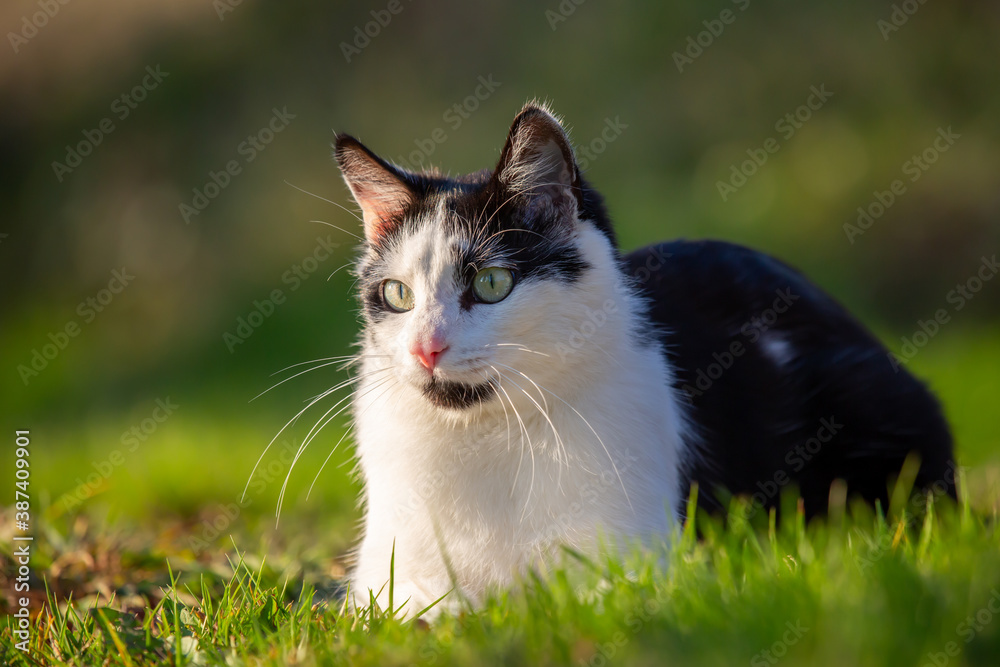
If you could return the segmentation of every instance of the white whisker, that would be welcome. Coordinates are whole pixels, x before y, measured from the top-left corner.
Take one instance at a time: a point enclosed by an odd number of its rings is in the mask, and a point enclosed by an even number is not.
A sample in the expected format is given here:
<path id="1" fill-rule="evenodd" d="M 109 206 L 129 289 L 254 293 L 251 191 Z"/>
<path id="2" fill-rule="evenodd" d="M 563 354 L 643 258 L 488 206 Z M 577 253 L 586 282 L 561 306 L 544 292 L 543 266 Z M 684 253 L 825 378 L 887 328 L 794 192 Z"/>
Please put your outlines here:
<path id="1" fill-rule="evenodd" d="M 495 344 L 488 344 L 483 347 L 513 347 L 517 350 L 531 353 L 550 358 L 550 355 L 545 353 L 530 349 L 523 345 L 516 343 L 497 343 Z"/>
<path id="2" fill-rule="evenodd" d="M 270 374 L 270 377 L 296 367 L 312 363 L 322 362 L 336 360 L 340 360 L 344 362 L 343 368 L 347 368 L 360 362 L 365 359 L 376 358 L 391 358 L 391 355 L 383 354 L 368 354 L 363 353 L 359 354 L 347 355 L 315 359 L 296 363 L 274 372 Z"/>
<path id="3" fill-rule="evenodd" d="M 288 185 L 303 193 L 334 205 L 340 208 L 354 217 L 360 222 L 363 222 L 362 217 L 355 212 L 334 201 L 308 191 L 285 180 L 284 182 Z M 347 230 L 341 230 L 353 236 L 354 236 L 360 240 L 364 240 L 356 235 L 346 231 Z"/>
<path id="4" fill-rule="evenodd" d="M 515 232 L 522 232 L 535 235 L 543 239 L 544 240 L 548 241 L 549 239 L 543 235 L 537 232 L 530 230 L 522 228 L 510 228 L 508 229 L 504 229 L 494 233 L 483 242 L 483 246 L 484 245 L 497 236 L 504 233 Z"/>
<path id="5" fill-rule="evenodd" d="M 384 371 L 388 369 L 382 368 L 365 372 L 351 377 L 346 380 L 342 381 L 332 388 L 325 390 L 319 394 L 306 398 L 303 402 L 308 403 L 317 398 L 327 395 L 330 390 L 338 390 L 358 382 L 363 379 Z"/>
<path id="6" fill-rule="evenodd" d="M 345 268 L 350 266 L 354 263 L 353 262 L 349 262 L 339 267 L 330 274 L 326 280 L 328 282 L 336 273 Z"/>
<path id="7" fill-rule="evenodd" d="M 313 426 L 300 446 L 290 465 L 284 481 L 280 490 L 276 511 L 276 526 L 280 518 L 280 513 L 290 476 L 297 462 L 310 443 L 328 424 L 345 410 L 349 408 L 351 404 L 347 403 L 328 418 L 326 417 L 345 401 L 354 396 L 350 395 L 339 401 L 325 413 Z M 390 376 L 375 381 L 375 385 L 364 392 L 363 396 L 394 379 Z"/>
<path id="8" fill-rule="evenodd" d="M 498 398 L 505 415 L 505 419 L 507 432 L 507 450 L 510 451 L 511 445 L 510 423 L 509 416 L 506 406 L 498 393 Z M 491 382 L 493 380 L 485 373 L 481 373 L 487 382 Z M 496 382 L 500 383 L 500 378 L 498 377 Z"/>
<path id="9" fill-rule="evenodd" d="M 343 382 L 327 390 L 319 395 L 308 404 L 287 422 L 270 441 L 256 462 L 251 472 L 241 497 L 241 502 L 245 499 L 246 493 L 257 469 L 270 448 L 277 439 L 290 425 L 298 420 L 307 410 L 325 397 L 331 394 L 346 385 Z M 372 371 L 373 374 L 378 371 Z"/>
<path id="10" fill-rule="evenodd" d="M 344 440 L 354 429 L 356 422 L 355 420 L 345 432 L 331 450 L 318 470 L 307 492 L 306 496 L 307 501 L 311 495 L 312 491 L 322 472 L 332 456 L 336 451 Z M 399 385 L 398 380 L 387 388 L 387 390 L 378 396 L 367 406 L 360 413 L 355 419 L 362 415 L 386 393 Z"/>
<path id="11" fill-rule="evenodd" d="M 352 236 L 360 240 L 364 240 L 357 235 L 343 228 L 326 221 L 318 220 L 309 220 L 309 222 L 326 225 Z"/>
<path id="12" fill-rule="evenodd" d="M 506 379 L 525 395 L 542 415 L 548 423 L 552 431 L 555 438 L 556 453 L 554 458 L 560 465 L 557 474 L 557 488 L 561 487 L 561 478 L 563 458 L 565 455 L 565 463 L 568 468 L 569 464 L 569 456 L 562 438 L 550 417 L 548 413 L 548 407 L 546 403 L 544 408 L 522 387 L 507 376 L 502 376 Z M 541 389 L 529 378 L 525 375 L 524 377 L 536 387 L 541 394 Z"/>
<path id="13" fill-rule="evenodd" d="M 522 430 L 522 438 L 520 454 L 517 468 L 512 486 L 511 497 L 513 497 L 516 487 L 523 459 L 524 447 L 524 440 L 527 439 L 529 453 L 531 457 L 532 471 L 525 503 L 520 520 L 523 521 L 530 499 L 533 488 L 535 470 L 534 451 L 530 436 L 526 427 L 513 401 L 507 392 L 502 386 L 502 380 L 506 377 L 497 369 L 491 365 L 491 367 L 501 380 L 497 385 L 501 392 L 506 396 L 509 403 Z"/>
<path id="14" fill-rule="evenodd" d="M 522 194 L 518 192 L 513 194 L 504 201 L 489 217 L 484 224 L 483 227 L 487 227 L 492 220 L 506 205 L 508 203 Z"/>
<path id="15" fill-rule="evenodd" d="M 283 426 L 267 445 L 255 464 L 251 472 L 241 497 L 241 502 L 245 499 L 246 493 L 254 475 L 261 462 L 275 441 L 288 426 L 294 422 L 313 405 L 326 396 L 332 394 L 337 388 L 333 388 L 326 391 L 318 396 L 301 410 Z"/>
<path id="16" fill-rule="evenodd" d="M 306 361 L 296 363 L 274 372 L 270 374 L 270 377 L 296 367 L 312 363 L 322 362 L 334 360 L 343 360 L 347 361 L 361 358 L 358 355 L 346 355 L 341 356 L 322 358 Z M 362 357 L 371 355 L 359 355 Z"/>
<path id="17" fill-rule="evenodd" d="M 634 511 L 634 509 L 629 498 L 628 493 L 615 462 L 603 440 L 590 423 L 578 410 L 552 391 L 546 388 L 542 387 L 542 389 L 550 394 L 572 410 L 585 424 L 595 436 L 603 449 L 609 460 L 617 477 L 630 508 Z M 497 364 L 519 374 L 527 378 L 521 371 L 502 364 Z"/>
<path id="18" fill-rule="evenodd" d="M 253 401 L 281 385 L 302 375 L 327 367 L 341 363 L 339 360 L 333 360 L 299 372 L 283 380 L 282 380 L 263 391 L 248 401 L 248 403 L 253 402 Z"/>

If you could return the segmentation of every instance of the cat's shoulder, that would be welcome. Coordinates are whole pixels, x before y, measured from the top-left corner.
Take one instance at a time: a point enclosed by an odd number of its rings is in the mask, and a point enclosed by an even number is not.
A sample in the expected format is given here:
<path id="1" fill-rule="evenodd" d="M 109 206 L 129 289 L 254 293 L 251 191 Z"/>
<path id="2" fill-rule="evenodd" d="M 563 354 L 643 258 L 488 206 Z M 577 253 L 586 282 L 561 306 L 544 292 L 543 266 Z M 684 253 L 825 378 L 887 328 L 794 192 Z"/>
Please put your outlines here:
<path id="1" fill-rule="evenodd" d="M 623 255 L 625 270 L 639 289 L 654 298 L 654 303 L 667 301 L 673 311 L 689 308 L 735 314 L 760 312 L 780 297 L 809 305 L 806 310 L 824 309 L 829 314 L 843 314 L 843 310 L 830 297 L 795 268 L 764 252 L 726 241 L 708 240 L 691 241 L 680 239 L 647 246 Z"/>
<path id="2" fill-rule="evenodd" d="M 723 338 L 735 335 L 749 323 L 773 310 L 781 315 L 772 324 L 777 329 L 797 332 L 797 338 L 827 338 L 831 335 L 869 346 L 875 341 L 849 312 L 831 296 L 795 268 L 766 253 L 730 242 L 714 240 L 673 240 L 638 249 L 623 256 L 624 269 L 636 287 L 649 300 L 649 315 L 652 321 L 676 331 L 688 331 L 703 338 L 713 332 Z"/>
<path id="3" fill-rule="evenodd" d="M 769 292 L 776 288 L 789 287 L 801 287 L 803 291 L 818 291 L 803 274 L 796 269 L 768 254 L 736 243 L 718 240 L 690 240 L 678 239 L 642 247 L 623 256 L 626 272 L 641 286 L 656 292 L 696 284 L 701 298 L 714 294 L 734 292 L 746 296 L 759 291 Z"/>

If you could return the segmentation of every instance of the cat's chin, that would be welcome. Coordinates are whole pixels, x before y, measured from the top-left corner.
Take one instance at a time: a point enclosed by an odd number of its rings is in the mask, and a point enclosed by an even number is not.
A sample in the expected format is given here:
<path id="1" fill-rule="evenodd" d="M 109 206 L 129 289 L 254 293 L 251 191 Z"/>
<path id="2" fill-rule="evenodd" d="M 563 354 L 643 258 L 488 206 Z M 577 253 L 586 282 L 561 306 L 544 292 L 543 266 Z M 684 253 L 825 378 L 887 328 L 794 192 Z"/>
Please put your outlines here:
<path id="1" fill-rule="evenodd" d="M 422 387 L 422 393 L 428 401 L 439 407 L 454 410 L 462 410 L 477 406 L 493 398 L 496 394 L 496 388 L 490 381 L 477 384 L 470 384 L 433 378 Z"/>

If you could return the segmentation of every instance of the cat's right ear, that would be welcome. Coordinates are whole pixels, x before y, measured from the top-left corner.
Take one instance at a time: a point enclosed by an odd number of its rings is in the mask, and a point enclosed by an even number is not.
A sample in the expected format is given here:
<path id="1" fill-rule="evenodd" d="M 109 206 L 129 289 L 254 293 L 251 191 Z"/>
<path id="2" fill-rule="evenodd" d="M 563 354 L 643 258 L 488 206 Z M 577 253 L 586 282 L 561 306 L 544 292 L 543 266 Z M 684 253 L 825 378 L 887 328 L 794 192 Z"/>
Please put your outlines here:
<path id="1" fill-rule="evenodd" d="M 406 181 L 405 175 L 370 151 L 357 140 L 348 135 L 341 134 L 336 137 L 335 156 L 345 181 L 363 212 L 365 238 L 370 243 L 375 243 L 400 222 L 405 211 L 414 202 L 414 194 Z"/>

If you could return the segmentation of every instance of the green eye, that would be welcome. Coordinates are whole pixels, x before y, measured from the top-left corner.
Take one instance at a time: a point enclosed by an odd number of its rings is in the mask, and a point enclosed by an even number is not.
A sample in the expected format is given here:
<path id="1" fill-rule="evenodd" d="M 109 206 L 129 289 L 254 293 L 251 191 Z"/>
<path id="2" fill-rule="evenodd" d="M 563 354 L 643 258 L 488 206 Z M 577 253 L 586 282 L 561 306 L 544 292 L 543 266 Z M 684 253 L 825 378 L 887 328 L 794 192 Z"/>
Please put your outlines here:
<path id="1" fill-rule="evenodd" d="M 413 309 L 414 305 L 414 296 L 412 290 L 406 285 L 400 281 L 390 279 L 382 283 L 382 295 L 383 299 L 390 309 L 396 312 L 405 312 Z"/>
<path id="2" fill-rule="evenodd" d="M 475 295 L 481 302 L 493 304 L 501 301 L 509 295 L 514 285 L 514 275 L 509 269 L 498 267 L 491 267 L 480 270 L 473 279 L 472 288 Z"/>

